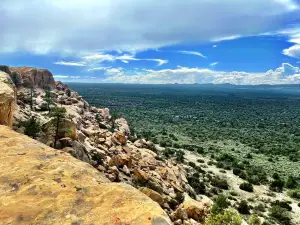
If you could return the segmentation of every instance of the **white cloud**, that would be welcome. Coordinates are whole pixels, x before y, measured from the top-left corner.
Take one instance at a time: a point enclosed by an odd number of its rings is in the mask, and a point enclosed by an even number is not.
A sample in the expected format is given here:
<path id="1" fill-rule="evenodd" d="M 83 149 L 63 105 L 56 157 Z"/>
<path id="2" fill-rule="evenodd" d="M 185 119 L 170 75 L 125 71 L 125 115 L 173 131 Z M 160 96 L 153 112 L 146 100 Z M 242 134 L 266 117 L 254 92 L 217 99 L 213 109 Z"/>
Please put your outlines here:
<path id="1" fill-rule="evenodd" d="M 283 50 L 283 54 L 285 55 L 299 59 L 300 59 L 300 44 L 295 44 L 297 45 L 294 45 L 289 48 Z"/>
<path id="2" fill-rule="evenodd" d="M 213 45 L 213 48 L 215 48 L 219 45 Z"/>
<path id="3" fill-rule="evenodd" d="M 158 59 L 144 59 L 150 61 L 154 61 L 158 63 L 157 66 L 161 66 L 168 63 L 169 61 L 168 60 Z"/>
<path id="4" fill-rule="evenodd" d="M 123 68 L 110 68 L 105 70 L 107 71 L 106 72 L 110 74 L 118 74 L 122 72 Z"/>
<path id="5" fill-rule="evenodd" d="M 71 62 L 61 61 L 57 61 L 59 62 L 55 62 L 53 63 L 57 65 L 70 66 L 76 66 L 81 67 L 86 66 L 86 63 L 84 62 Z"/>
<path id="6" fill-rule="evenodd" d="M 91 68 L 87 70 L 89 71 L 93 71 L 106 70 L 110 68 L 111 67 L 94 67 L 96 68 Z"/>
<path id="7" fill-rule="evenodd" d="M 285 55 L 295 58 L 300 59 L 300 28 L 292 28 L 290 29 L 289 29 L 278 32 L 278 34 L 282 35 L 286 35 L 289 36 L 289 42 L 294 43 L 294 45 L 288 48 L 283 50 L 282 53 Z"/>
<path id="8" fill-rule="evenodd" d="M 225 36 L 212 39 L 213 42 L 218 42 L 232 40 L 237 39 L 243 36 L 241 35 L 233 35 L 229 36 Z"/>
<path id="9" fill-rule="evenodd" d="M 196 51 L 179 51 L 179 53 L 186 54 L 194 55 L 199 56 L 203 58 L 208 58 L 201 53 Z"/>
<path id="10" fill-rule="evenodd" d="M 56 79 L 78 79 L 81 77 L 79 76 L 74 76 L 60 75 L 54 75 L 53 77 Z"/>
<path id="11" fill-rule="evenodd" d="M 0 52 L 20 52 L 24 51 L 42 54 L 57 52 L 67 54 L 114 50 L 127 51 L 131 52 L 181 43 L 207 42 L 211 40 L 222 40 L 235 37 L 239 35 L 244 36 L 253 35 L 265 32 L 272 32 L 282 28 L 282 24 L 291 24 L 295 19 L 289 15 L 299 9 L 295 0 L 221 0 L 207 1 L 186 0 L 183 5 L 182 1 L 164 0 L 113 0 L 51 0 L 28 1 L 20 0 L 1 0 L 0 11 L 1 18 L 0 23 L 1 30 L 0 41 Z"/>
<path id="12" fill-rule="evenodd" d="M 151 70 L 144 70 L 137 72 L 133 75 L 123 70 L 122 73 L 118 73 L 107 77 L 104 81 L 106 82 L 139 83 L 164 84 L 173 83 L 183 83 L 187 84 L 200 83 L 213 83 L 217 84 L 222 83 L 228 83 L 240 85 L 270 84 L 279 84 L 300 83 L 300 68 L 291 65 L 287 63 L 283 63 L 282 66 L 274 70 L 270 70 L 264 73 L 251 73 L 235 71 L 229 72 L 211 70 L 211 69 L 196 68 L 180 67 L 180 66 L 175 69 Z"/>
<path id="13" fill-rule="evenodd" d="M 212 67 L 213 67 L 217 65 L 218 64 L 220 63 L 218 62 L 214 62 L 209 65 Z"/>
<path id="14" fill-rule="evenodd" d="M 114 55 L 106 53 L 98 53 L 94 54 L 91 54 L 83 56 L 80 58 L 84 61 L 78 62 L 69 62 L 63 61 L 55 62 L 54 64 L 69 66 L 93 66 L 100 63 L 105 62 L 110 62 L 118 60 L 123 62 L 124 63 L 129 63 L 129 61 L 152 61 L 157 62 L 157 66 L 160 66 L 165 64 L 169 62 L 168 60 L 160 59 L 153 59 L 149 58 L 145 59 L 141 58 L 137 58 L 133 55 L 126 54 L 120 55 Z M 107 69 L 107 67 L 101 67 L 97 66 L 99 67 L 94 67 L 87 70 L 89 71 L 93 71 Z"/>

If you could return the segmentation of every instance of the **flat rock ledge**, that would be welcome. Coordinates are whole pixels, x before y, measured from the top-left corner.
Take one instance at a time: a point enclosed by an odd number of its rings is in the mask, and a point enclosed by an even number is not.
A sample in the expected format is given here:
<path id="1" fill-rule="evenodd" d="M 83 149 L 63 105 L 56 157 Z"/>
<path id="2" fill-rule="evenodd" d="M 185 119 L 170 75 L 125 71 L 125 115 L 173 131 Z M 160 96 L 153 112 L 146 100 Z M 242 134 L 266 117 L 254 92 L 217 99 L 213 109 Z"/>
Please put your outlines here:
<path id="1" fill-rule="evenodd" d="M 0 224 L 8 224 L 12 225 L 19 224 L 42 224 L 94 225 L 98 224 L 105 225 L 171 225 L 171 223 L 168 217 L 158 204 L 130 185 L 119 183 L 110 183 L 103 175 L 88 164 L 78 160 L 67 153 L 50 148 L 26 136 L 17 133 L 5 126 L 0 126 Z"/>

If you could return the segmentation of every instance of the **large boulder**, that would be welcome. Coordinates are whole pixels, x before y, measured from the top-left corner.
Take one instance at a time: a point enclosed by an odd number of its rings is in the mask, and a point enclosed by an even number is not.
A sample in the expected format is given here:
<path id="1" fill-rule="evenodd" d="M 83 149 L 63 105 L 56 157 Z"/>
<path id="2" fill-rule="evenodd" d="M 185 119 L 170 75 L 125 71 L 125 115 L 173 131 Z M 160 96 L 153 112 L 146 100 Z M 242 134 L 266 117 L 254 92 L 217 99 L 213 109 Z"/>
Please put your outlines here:
<path id="1" fill-rule="evenodd" d="M 13 115 L 15 107 L 16 98 L 15 87 L 10 77 L 7 73 L 0 71 L 0 124 L 12 127 L 13 117 Z"/>
<path id="2" fill-rule="evenodd" d="M 17 133 L 4 126 L 0 126 L 0 144 L 1 148 L 0 155 L 0 218 L 1 224 L 9 224 L 13 225 L 22 224 L 80 224 L 84 225 L 93 224 L 116 224 L 145 225 L 170 225 L 171 223 L 169 219 L 159 205 L 141 192 L 129 185 L 120 183 L 111 183 L 99 172 L 87 163 L 77 160 L 68 154 L 58 150 L 55 150 L 28 137 Z"/>
<path id="3" fill-rule="evenodd" d="M 185 195 L 184 202 L 178 207 L 181 208 L 185 210 L 189 218 L 191 218 L 200 222 L 203 222 L 210 212 L 210 203 L 208 202 L 200 202 L 193 199 L 186 194 Z"/>
<path id="4" fill-rule="evenodd" d="M 29 67 L 10 67 L 10 71 L 18 73 L 22 78 L 23 82 L 23 86 L 29 88 L 34 87 L 46 89 L 55 89 L 56 86 L 55 83 L 52 73 L 46 69 L 40 69 Z"/>

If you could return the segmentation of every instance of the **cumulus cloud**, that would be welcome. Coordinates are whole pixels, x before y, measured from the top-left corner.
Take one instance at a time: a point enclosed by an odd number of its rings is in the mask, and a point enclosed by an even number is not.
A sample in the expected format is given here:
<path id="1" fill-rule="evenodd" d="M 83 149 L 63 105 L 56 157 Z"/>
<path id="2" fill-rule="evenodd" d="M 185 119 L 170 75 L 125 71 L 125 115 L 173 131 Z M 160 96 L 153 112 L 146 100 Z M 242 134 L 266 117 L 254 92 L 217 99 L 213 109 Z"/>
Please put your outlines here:
<path id="1" fill-rule="evenodd" d="M 167 0 L 163 1 L 159 0 L 100 0 L 43 0 L 35 1 L 13 0 L 1 0 L 0 11 L 1 18 L 0 23 L 1 30 L 0 41 L 0 52 L 13 52 L 24 51 L 42 54 L 57 52 L 67 54 L 87 52 L 114 50 L 129 51 L 136 51 L 182 43 L 217 41 L 232 39 L 238 35 L 245 36 L 278 30 L 284 25 L 294 22 L 289 14 L 300 10 L 296 0 L 222 0 L 206 1 L 186 0 L 184 4 L 180 1 Z"/>
<path id="2" fill-rule="evenodd" d="M 193 55 L 199 56 L 203 58 L 208 58 L 201 53 L 196 51 L 179 51 L 179 53 Z"/>
<path id="3" fill-rule="evenodd" d="M 197 68 L 180 67 L 180 66 L 175 69 L 151 70 L 142 70 L 132 75 L 132 73 L 126 73 L 126 71 L 119 72 L 107 77 L 104 81 L 107 82 L 139 83 L 162 84 L 178 83 L 183 84 L 190 84 L 197 83 L 201 84 L 206 83 L 213 83 L 217 84 L 224 83 L 229 83 L 239 85 L 246 85 L 269 84 L 281 84 L 300 83 L 300 68 L 291 65 L 287 63 L 283 63 L 282 66 L 274 70 L 270 70 L 264 73 L 250 73 L 238 71 L 227 72 L 221 71 L 217 71 L 209 69 Z"/>
<path id="4" fill-rule="evenodd" d="M 218 45 L 213 45 L 213 48 L 216 48 L 217 46 Z"/>
<path id="5" fill-rule="evenodd" d="M 279 34 L 281 34 L 289 36 L 289 42 L 294 43 L 294 45 L 286 49 L 284 49 L 282 53 L 285 55 L 295 58 L 300 59 L 300 28 L 291 28 L 293 29 L 284 30 L 279 32 Z"/>
<path id="6" fill-rule="evenodd" d="M 289 48 L 283 50 L 283 54 L 285 54 L 285 55 L 299 59 L 300 59 L 300 44 L 295 44 L 297 45 L 294 45 Z"/>

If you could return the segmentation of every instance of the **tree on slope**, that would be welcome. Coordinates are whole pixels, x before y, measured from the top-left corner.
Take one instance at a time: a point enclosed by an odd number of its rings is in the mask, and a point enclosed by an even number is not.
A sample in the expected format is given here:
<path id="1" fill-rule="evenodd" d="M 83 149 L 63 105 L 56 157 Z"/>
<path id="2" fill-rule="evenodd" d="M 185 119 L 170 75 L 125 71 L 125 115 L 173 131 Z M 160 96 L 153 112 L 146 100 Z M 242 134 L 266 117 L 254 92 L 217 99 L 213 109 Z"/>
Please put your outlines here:
<path id="1" fill-rule="evenodd" d="M 54 141 L 54 146 L 52 147 L 56 148 L 57 144 L 57 141 L 59 137 L 59 133 L 65 130 L 61 127 L 61 123 L 65 117 L 66 115 L 66 110 L 65 108 L 53 107 L 51 111 L 49 115 L 49 116 L 53 118 L 52 120 L 52 124 L 55 130 Z"/>

